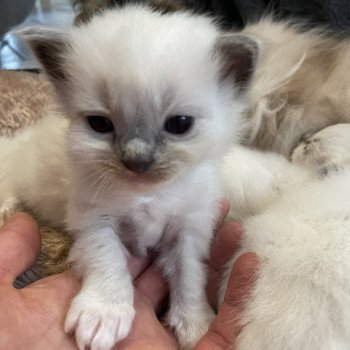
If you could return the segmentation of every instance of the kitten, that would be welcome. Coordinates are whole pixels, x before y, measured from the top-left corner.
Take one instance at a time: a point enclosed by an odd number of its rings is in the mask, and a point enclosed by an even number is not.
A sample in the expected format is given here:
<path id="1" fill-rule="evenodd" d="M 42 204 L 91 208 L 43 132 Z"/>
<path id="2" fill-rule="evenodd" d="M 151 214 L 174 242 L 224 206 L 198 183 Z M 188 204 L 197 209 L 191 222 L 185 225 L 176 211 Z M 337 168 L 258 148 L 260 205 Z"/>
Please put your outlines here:
<path id="1" fill-rule="evenodd" d="M 248 26 L 243 30 L 242 34 L 258 36 L 263 43 L 264 50 L 249 89 L 247 97 L 248 107 L 244 116 L 247 123 L 247 129 L 243 144 L 259 149 L 274 151 L 289 157 L 304 134 L 314 133 L 324 128 L 334 124 L 350 122 L 349 112 L 350 106 L 350 72 L 348 68 L 348 63 L 350 59 L 350 41 L 324 29 L 305 30 L 300 26 L 287 21 L 277 22 L 267 18 Z"/>
<path id="2" fill-rule="evenodd" d="M 244 231 L 241 248 L 233 257 L 226 272 L 220 293 L 220 300 L 223 300 L 230 270 L 239 255 L 245 252 L 255 252 L 261 260 L 255 283 L 240 317 L 242 330 L 238 338 L 234 343 L 237 350 L 293 350 L 297 349 L 344 350 L 350 348 L 350 228 L 350 166 L 347 155 L 339 159 L 338 164 L 325 162 L 321 167 L 314 163 L 314 155 L 310 152 L 310 161 L 303 160 L 308 166 L 290 163 L 283 157 L 277 154 L 238 148 L 232 150 L 225 158 L 223 169 L 227 195 L 232 200 L 229 218 L 239 220 L 243 223 Z M 323 146 L 331 151 L 336 139 L 330 137 L 323 140 Z M 327 132 L 328 136 L 340 134 L 332 125 Z M 347 142 L 337 145 L 338 150 L 346 150 Z M 345 155 L 349 150 L 339 154 Z"/>
<path id="3" fill-rule="evenodd" d="M 206 272 L 203 262 L 207 257 L 221 191 L 217 173 L 218 163 L 230 144 L 237 142 L 241 126 L 240 114 L 243 107 L 243 94 L 257 61 L 258 43 L 250 37 L 221 33 L 209 18 L 182 13 L 162 15 L 145 7 L 127 6 L 95 17 L 87 24 L 67 32 L 50 29 L 29 29 L 21 32 L 32 48 L 52 82 L 69 118 L 69 122 L 63 119 L 60 132 L 53 138 L 50 132 L 55 125 L 43 126 L 41 136 L 32 134 L 30 138 L 35 144 L 57 142 L 57 155 L 50 152 L 46 161 L 55 163 L 56 157 L 67 169 L 61 177 L 69 184 L 62 187 L 60 198 L 67 194 L 66 222 L 69 229 L 78 232 L 69 256 L 74 268 L 83 281 L 80 293 L 73 299 L 64 325 L 67 332 L 74 330 L 79 348 L 108 349 L 128 335 L 134 316 L 132 281 L 127 269 L 128 248 L 141 255 L 146 255 L 151 248 L 159 252 L 158 262 L 170 282 L 171 298 L 167 321 L 174 328 L 183 348 L 191 348 L 205 333 L 214 315 L 205 297 Z M 29 145 L 28 151 L 31 155 L 31 171 L 39 176 L 20 179 L 36 182 L 36 187 L 48 180 L 50 188 L 60 189 L 52 183 L 56 177 L 34 169 L 46 166 L 42 159 L 33 159 L 38 154 L 46 155 L 44 146 Z M 64 145 L 66 141 L 68 160 L 64 159 Z M 19 201 L 23 192 L 14 191 Z"/>

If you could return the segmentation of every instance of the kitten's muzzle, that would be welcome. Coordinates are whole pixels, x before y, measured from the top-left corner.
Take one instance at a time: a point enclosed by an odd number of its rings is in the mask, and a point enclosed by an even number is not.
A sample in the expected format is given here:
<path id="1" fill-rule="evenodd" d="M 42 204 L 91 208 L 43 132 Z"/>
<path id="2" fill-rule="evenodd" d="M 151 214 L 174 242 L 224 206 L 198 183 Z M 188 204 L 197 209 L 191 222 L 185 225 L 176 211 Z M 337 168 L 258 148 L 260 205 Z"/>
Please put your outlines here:
<path id="1" fill-rule="evenodd" d="M 154 162 L 154 159 L 147 159 L 137 158 L 135 159 L 124 159 L 121 161 L 125 168 L 135 173 L 141 174 L 146 172 L 150 169 Z"/>
<path id="2" fill-rule="evenodd" d="M 148 139 L 137 136 L 131 135 L 133 136 L 128 135 L 128 136 L 121 140 L 120 144 L 121 154 L 121 158 L 120 160 L 126 169 L 138 174 L 145 173 L 150 169 L 154 162 L 154 147 L 152 143 Z"/>

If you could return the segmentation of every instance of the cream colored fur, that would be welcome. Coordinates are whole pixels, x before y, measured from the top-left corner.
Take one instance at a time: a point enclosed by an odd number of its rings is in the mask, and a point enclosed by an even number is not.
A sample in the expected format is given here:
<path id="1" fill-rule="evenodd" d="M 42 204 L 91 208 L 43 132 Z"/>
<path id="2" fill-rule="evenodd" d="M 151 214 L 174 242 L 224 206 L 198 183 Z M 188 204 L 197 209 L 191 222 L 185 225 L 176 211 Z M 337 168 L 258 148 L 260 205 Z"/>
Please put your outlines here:
<path id="1" fill-rule="evenodd" d="M 323 129 L 316 133 L 303 138 L 299 145 L 294 149 L 291 158 L 292 162 L 298 164 L 313 168 L 328 164 L 350 164 L 350 124 L 336 124 Z"/>
<path id="2" fill-rule="evenodd" d="M 319 168 L 313 153 L 309 153 L 311 161 L 305 161 L 306 166 L 289 163 L 280 155 L 238 148 L 232 150 L 225 158 L 223 173 L 226 189 L 232 204 L 229 218 L 242 221 L 244 232 L 241 248 L 232 259 L 220 292 L 220 300 L 223 300 L 230 269 L 238 257 L 245 252 L 255 252 L 261 261 L 253 289 L 246 301 L 244 310 L 240 316 L 240 323 L 243 327 L 238 339 L 232 341 L 236 350 L 309 350 L 313 349 L 326 350 L 345 350 L 350 348 L 350 209 L 350 169 L 348 161 L 350 150 L 342 137 L 321 139 L 325 150 L 337 146 L 344 162 L 329 163 Z M 323 135 L 339 136 L 339 131 L 332 126 Z M 347 133 L 349 128 L 340 129 Z M 238 168 L 236 164 L 245 164 Z"/>
<path id="3" fill-rule="evenodd" d="M 350 122 L 350 71 L 348 67 L 350 60 L 350 43 L 348 39 L 341 40 L 330 36 L 321 30 L 313 30 L 301 33 L 298 27 L 285 22 L 276 23 L 266 19 L 245 28 L 243 33 L 255 35 L 264 40 L 264 51 L 260 58 L 259 64 L 248 94 L 248 105 L 247 116 L 249 128 L 245 140 L 245 144 L 266 150 L 273 150 L 288 157 L 297 143 L 304 134 L 318 131 L 323 128 L 333 124 Z"/>
<path id="4" fill-rule="evenodd" d="M 35 124 L 22 129 L 12 138 L 0 137 L 0 204 L 0 209 L 2 213 L 13 208 L 20 203 L 32 209 L 44 220 L 55 226 L 61 227 L 64 221 L 66 204 L 71 182 L 69 169 L 65 152 L 65 137 L 68 120 L 61 116 L 53 114 L 42 119 Z"/>

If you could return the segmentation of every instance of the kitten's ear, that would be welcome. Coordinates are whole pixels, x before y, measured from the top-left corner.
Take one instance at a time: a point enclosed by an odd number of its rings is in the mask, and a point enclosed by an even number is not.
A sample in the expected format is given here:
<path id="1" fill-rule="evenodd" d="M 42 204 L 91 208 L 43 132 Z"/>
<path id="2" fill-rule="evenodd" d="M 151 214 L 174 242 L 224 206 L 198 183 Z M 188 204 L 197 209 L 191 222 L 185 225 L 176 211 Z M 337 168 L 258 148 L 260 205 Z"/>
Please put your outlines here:
<path id="1" fill-rule="evenodd" d="M 16 34 L 22 37 L 32 50 L 46 72 L 49 76 L 53 83 L 59 83 L 67 79 L 63 65 L 63 57 L 68 48 L 68 36 L 66 32 L 60 30 L 48 28 L 39 28 L 27 28 L 16 31 Z"/>
<path id="2" fill-rule="evenodd" d="M 246 89 L 254 72 L 257 63 L 259 51 L 259 42 L 252 37 L 246 35 L 230 33 L 224 33 L 218 37 L 214 50 L 216 55 L 218 55 L 221 63 L 220 78 L 223 80 L 230 78 L 236 83 L 240 91 Z"/>

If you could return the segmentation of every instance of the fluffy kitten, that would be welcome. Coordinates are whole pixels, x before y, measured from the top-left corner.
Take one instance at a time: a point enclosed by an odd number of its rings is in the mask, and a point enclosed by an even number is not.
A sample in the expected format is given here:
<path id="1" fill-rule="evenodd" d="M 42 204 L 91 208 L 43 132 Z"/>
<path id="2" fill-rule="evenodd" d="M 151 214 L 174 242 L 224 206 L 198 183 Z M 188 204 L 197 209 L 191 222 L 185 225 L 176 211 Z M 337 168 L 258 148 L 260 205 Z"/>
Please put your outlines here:
<path id="1" fill-rule="evenodd" d="M 108 349 L 128 334 L 134 317 L 132 281 L 127 269 L 127 248 L 142 255 L 155 248 L 159 253 L 158 263 L 170 281 L 171 299 L 167 320 L 176 332 L 182 347 L 192 347 L 206 331 L 214 315 L 207 302 L 205 294 L 206 273 L 203 261 L 208 255 L 213 225 L 221 192 L 216 172 L 220 157 L 231 143 L 238 140 L 243 92 L 254 68 L 258 47 L 253 39 L 241 35 L 220 33 L 210 19 L 181 13 L 162 15 L 143 7 L 130 6 L 97 16 L 89 24 L 64 32 L 47 29 L 31 29 L 22 31 L 55 87 L 70 120 L 62 120 L 61 131 L 50 133 L 56 124 L 35 128 L 43 132 L 29 137 L 33 144 L 22 149 L 23 173 L 20 180 L 23 190 L 18 192 L 18 184 L 8 196 L 22 200 L 28 188 L 40 188 L 46 182 L 51 191 L 61 191 L 57 197 L 67 201 L 66 222 L 69 229 L 77 232 L 69 259 L 83 280 L 82 289 L 72 302 L 65 324 L 66 332 L 75 329 L 78 346 L 82 349 L 89 345 L 92 349 Z M 67 167 L 62 178 L 69 184 L 61 188 L 55 184 L 56 176 L 40 168 L 46 166 L 44 159 Z M 25 202 L 45 214 L 46 202 L 36 203 L 25 197 Z M 67 133 L 67 152 L 69 161 L 64 160 L 65 133 Z M 59 205 L 56 220 L 61 220 L 64 203 Z M 53 150 L 44 148 L 45 142 L 52 145 Z M 28 181 L 37 182 L 34 187 Z"/>
<path id="2" fill-rule="evenodd" d="M 305 161 L 307 167 L 289 163 L 285 158 L 273 153 L 265 153 L 244 149 L 234 149 L 226 156 L 223 170 L 226 186 L 226 194 L 232 199 L 230 217 L 243 223 L 244 231 L 242 246 L 232 259 L 230 267 L 241 253 L 251 251 L 257 253 L 260 259 L 260 265 L 255 284 L 240 318 L 242 329 L 234 348 L 238 350 L 293 350 L 298 349 L 345 350 L 350 348 L 350 209 L 350 177 L 349 150 L 346 143 L 337 143 L 336 148 L 341 151 L 338 164 L 325 162 L 323 166 L 313 163 L 314 157 L 310 152 L 311 161 Z M 340 132 L 332 125 L 327 132 L 329 138 L 323 140 L 324 149 L 332 151 L 336 139 L 331 137 Z M 220 297 L 222 301 L 226 288 L 229 269 L 221 289 Z"/>
<path id="3" fill-rule="evenodd" d="M 245 114 L 248 128 L 244 144 L 265 150 L 271 150 L 289 157 L 304 134 L 314 133 L 330 125 L 350 122 L 349 110 L 350 106 L 350 72 L 348 68 L 348 63 L 350 59 L 350 40 L 345 38 L 342 39 L 322 29 L 306 30 L 287 22 L 275 22 L 268 18 L 245 27 L 242 33 L 257 36 L 262 40 L 264 49 L 247 96 L 248 108 Z"/>

